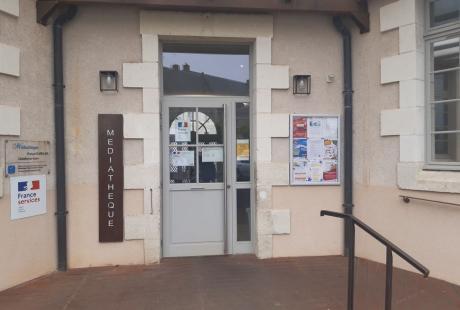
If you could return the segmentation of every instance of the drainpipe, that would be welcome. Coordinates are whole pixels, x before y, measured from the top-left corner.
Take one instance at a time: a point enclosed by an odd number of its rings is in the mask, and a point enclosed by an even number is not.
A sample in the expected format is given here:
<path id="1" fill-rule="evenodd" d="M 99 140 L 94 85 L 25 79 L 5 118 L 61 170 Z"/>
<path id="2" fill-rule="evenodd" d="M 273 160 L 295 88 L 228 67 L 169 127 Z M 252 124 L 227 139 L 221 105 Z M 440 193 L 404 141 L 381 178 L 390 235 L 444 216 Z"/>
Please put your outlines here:
<path id="1" fill-rule="evenodd" d="M 57 237 L 58 259 L 58 271 L 67 271 L 67 226 L 66 217 L 68 212 L 66 206 L 66 188 L 65 165 L 65 153 L 64 98 L 64 87 L 65 89 L 63 74 L 63 26 L 75 16 L 77 10 L 76 6 L 68 6 L 55 18 L 53 25 L 54 62 L 54 97 L 55 119 L 56 171 L 56 199 L 57 209 L 56 213 L 57 219 Z"/>
<path id="2" fill-rule="evenodd" d="M 344 95 L 344 197 L 343 206 L 345 214 L 353 214 L 353 162 L 353 129 L 352 125 L 353 109 L 352 67 L 351 34 L 349 29 L 345 26 L 341 17 L 339 16 L 334 16 L 333 21 L 336 30 L 342 35 L 343 41 L 343 60 L 344 82 L 343 97 Z M 345 226 L 344 255 L 348 256 L 354 247 L 352 238 L 352 229 L 353 229 L 351 221 L 346 221 Z"/>

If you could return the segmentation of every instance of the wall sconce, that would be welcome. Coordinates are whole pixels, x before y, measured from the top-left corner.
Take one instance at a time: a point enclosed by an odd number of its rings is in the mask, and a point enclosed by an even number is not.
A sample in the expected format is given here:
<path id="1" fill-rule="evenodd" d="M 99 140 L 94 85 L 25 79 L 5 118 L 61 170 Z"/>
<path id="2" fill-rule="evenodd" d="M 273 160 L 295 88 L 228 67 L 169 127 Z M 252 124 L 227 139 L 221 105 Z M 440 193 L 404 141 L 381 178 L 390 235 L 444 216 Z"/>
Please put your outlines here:
<path id="1" fill-rule="evenodd" d="M 293 80 L 293 94 L 310 94 L 311 92 L 311 75 L 294 75 Z"/>
<path id="2" fill-rule="evenodd" d="M 100 91 L 103 92 L 114 91 L 118 91 L 118 72 L 116 71 L 100 71 Z"/>

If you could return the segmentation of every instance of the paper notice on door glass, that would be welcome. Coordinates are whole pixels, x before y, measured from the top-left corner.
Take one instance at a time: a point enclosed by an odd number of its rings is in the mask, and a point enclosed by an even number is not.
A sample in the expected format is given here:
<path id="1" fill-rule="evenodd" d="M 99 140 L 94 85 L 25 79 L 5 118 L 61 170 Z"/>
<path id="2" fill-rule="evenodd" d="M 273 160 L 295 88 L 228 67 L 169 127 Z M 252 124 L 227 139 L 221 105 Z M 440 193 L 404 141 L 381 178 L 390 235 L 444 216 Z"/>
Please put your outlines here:
<path id="1" fill-rule="evenodd" d="M 223 148 L 221 147 L 206 147 L 202 149 L 202 162 L 223 162 Z"/>
<path id="2" fill-rule="evenodd" d="M 322 159 L 324 156 L 324 150 L 325 152 L 324 144 L 324 140 L 322 139 L 309 139 L 307 143 L 307 149 L 308 159 L 311 160 Z"/>
<path id="3" fill-rule="evenodd" d="M 318 162 L 313 161 L 308 163 L 307 176 L 307 181 L 310 182 L 322 182 L 323 180 L 323 167 L 321 162 L 317 161 Z"/>
<path id="4" fill-rule="evenodd" d="M 249 139 L 237 139 L 237 161 L 249 161 L 250 153 L 249 143 Z"/>
<path id="5" fill-rule="evenodd" d="M 191 142 L 191 131 L 190 122 L 182 121 L 177 121 L 176 124 L 175 138 L 175 142 Z"/>
<path id="6" fill-rule="evenodd" d="M 195 155 L 194 151 L 175 151 L 170 153 L 170 157 L 171 165 L 174 166 L 179 167 L 190 166 L 194 166 L 195 164 Z"/>
<path id="7" fill-rule="evenodd" d="M 308 138 L 312 139 L 313 138 L 322 138 L 323 136 L 323 118 L 308 118 L 307 127 L 307 132 Z"/>
<path id="8" fill-rule="evenodd" d="M 338 119 L 329 117 L 330 118 L 325 118 L 324 123 L 324 129 L 323 127 L 324 134 L 324 138 L 332 139 L 336 140 L 338 137 Z"/>

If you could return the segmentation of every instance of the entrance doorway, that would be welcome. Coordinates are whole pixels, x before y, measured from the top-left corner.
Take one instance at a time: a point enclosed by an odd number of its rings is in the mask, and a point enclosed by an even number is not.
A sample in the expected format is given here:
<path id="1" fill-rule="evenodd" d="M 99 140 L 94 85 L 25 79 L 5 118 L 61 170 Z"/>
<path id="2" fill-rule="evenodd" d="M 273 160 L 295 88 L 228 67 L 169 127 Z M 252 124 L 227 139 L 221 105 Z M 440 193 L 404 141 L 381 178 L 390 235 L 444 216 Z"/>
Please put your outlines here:
<path id="1" fill-rule="evenodd" d="M 163 205 L 163 257 L 234 254 L 253 252 L 252 240 L 253 212 L 251 205 L 251 174 L 249 152 L 250 129 L 249 118 L 249 97 L 225 97 L 211 96 L 203 97 L 165 96 L 163 102 L 163 178 L 164 182 Z"/>

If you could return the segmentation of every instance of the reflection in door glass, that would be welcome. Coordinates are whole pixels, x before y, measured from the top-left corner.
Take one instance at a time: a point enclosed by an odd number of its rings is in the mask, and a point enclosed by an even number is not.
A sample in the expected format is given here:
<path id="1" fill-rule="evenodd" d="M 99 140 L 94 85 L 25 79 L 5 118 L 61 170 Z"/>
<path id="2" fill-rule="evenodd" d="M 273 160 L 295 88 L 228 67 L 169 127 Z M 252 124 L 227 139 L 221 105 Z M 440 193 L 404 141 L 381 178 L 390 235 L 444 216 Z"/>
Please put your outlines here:
<path id="1" fill-rule="evenodd" d="M 236 103 L 236 170 L 237 182 L 246 182 L 250 181 L 250 132 L 249 109 L 249 105 L 247 102 L 241 103 Z"/>
<path id="2" fill-rule="evenodd" d="M 250 226 L 251 220 L 250 197 L 250 189 L 237 189 L 237 241 L 251 241 L 251 231 Z"/>
<path id="3" fill-rule="evenodd" d="M 223 144 L 223 131 L 224 124 L 223 115 L 223 108 L 198 108 L 198 115 L 196 123 L 198 136 L 198 144 Z"/>
<path id="4" fill-rule="evenodd" d="M 215 147 L 204 147 L 200 148 L 199 153 L 199 183 L 223 183 L 223 164 L 224 160 L 223 147 L 221 146 L 217 146 Z"/>

